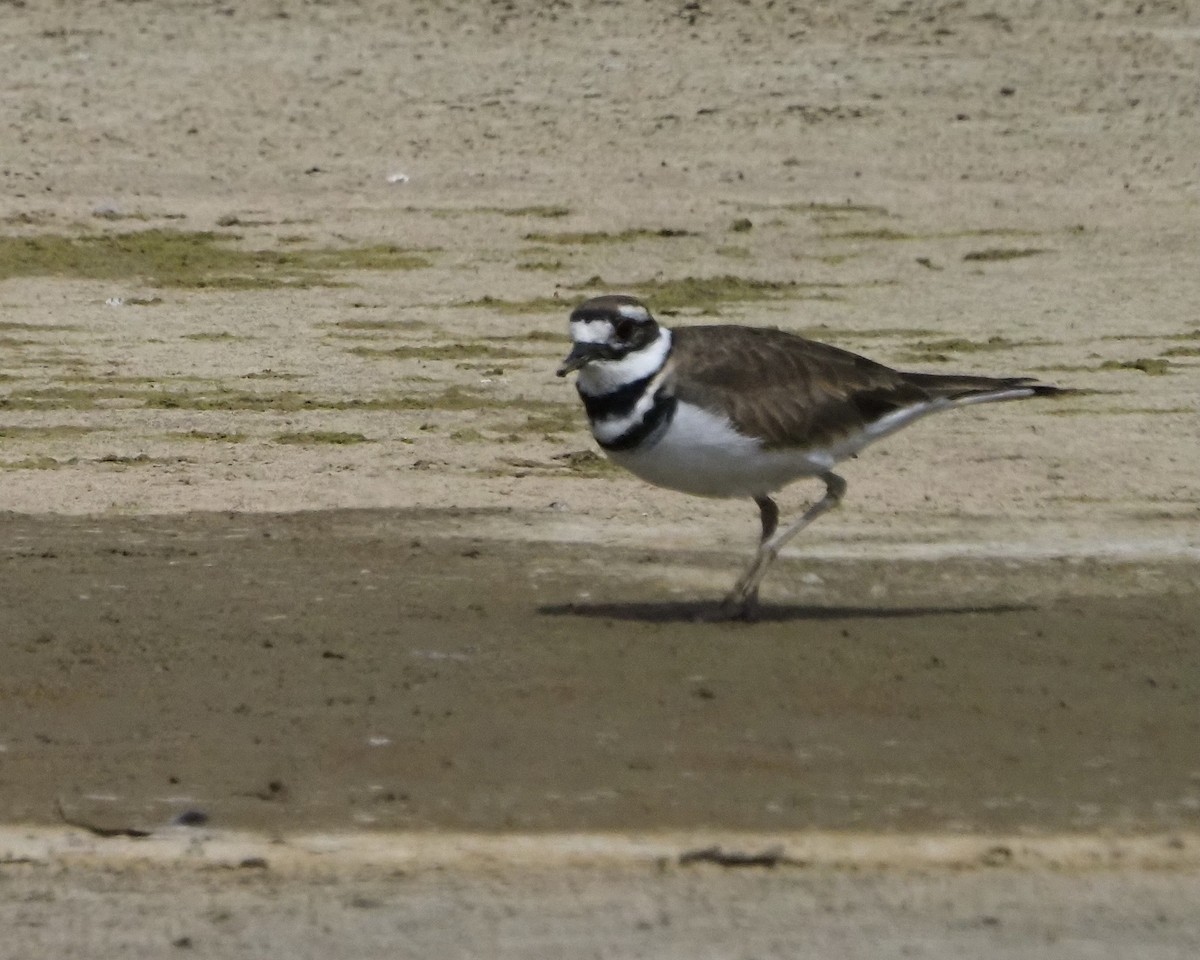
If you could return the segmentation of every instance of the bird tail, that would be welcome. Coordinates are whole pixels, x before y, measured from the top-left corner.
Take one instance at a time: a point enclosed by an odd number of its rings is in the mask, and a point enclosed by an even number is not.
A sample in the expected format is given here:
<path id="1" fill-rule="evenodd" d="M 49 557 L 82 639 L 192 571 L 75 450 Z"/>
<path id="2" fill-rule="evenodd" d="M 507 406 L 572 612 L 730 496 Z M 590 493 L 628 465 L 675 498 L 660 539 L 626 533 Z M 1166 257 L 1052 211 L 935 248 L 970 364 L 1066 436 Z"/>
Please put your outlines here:
<path id="1" fill-rule="evenodd" d="M 948 375 L 905 372 L 903 376 L 906 382 L 935 398 L 947 400 L 957 406 L 1028 398 L 1034 396 L 1056 396 L 1075 392 L 1069 389 L 1042 383 L 1031 377 L 1012 377 L 1000 378 L 964 375 Z"/>

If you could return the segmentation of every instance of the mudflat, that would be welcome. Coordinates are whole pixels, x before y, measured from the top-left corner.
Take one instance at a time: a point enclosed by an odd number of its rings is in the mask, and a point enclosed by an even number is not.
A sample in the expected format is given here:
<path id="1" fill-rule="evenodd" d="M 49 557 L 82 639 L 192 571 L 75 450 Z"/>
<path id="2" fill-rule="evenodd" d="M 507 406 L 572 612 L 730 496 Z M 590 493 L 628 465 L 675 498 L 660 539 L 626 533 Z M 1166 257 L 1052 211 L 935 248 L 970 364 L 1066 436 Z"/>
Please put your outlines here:
<path id="1" fill-rule="evenodd" d="M 759 624 L 706 622 L 733 570 L 725 556 L 537 543 L 469 535 L 485 515 L 343 511 L 127 518 L 6 517 L 6 640 L 3 820 L 51 823 L 64 819 L 151 831 L 198 810 L 210 826 L 272 832 L 327 830 L 638 831 L 700 828 L 1018 833 L 1196 831 L 1200 826 L 1200 650 L 1193 638 L 1200 611 L 1194 563 L 951 561 L 791 560 L 777 576 L 807 584 L 804 597 L 768 606 Z M 666 567 L 712 587 L 681 589 L 658 572 Z"/>

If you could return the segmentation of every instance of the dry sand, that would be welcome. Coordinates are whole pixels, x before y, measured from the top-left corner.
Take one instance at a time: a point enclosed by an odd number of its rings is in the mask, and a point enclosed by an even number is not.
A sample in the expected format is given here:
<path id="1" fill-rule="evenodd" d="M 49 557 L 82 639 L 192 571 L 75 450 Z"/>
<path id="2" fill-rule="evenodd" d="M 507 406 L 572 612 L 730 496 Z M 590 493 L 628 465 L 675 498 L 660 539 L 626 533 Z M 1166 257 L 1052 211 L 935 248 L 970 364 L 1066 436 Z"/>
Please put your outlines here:
<path id="1" fill-rule="evenodd" d="M 174 943 L 211 955 L 616 956 L 1196 956 L 1198 742 L 1200 223 L 1199 22 L 1178 4 L 675 4 L 53 4 L 0 2 L 0 223 L 0 510 L 6 535 L 0 609 L 0 815 L 5 827 L 1 955 L 160 955 Z M 592 291 L 635 289 L 675 324 L 705 318 L 783 326 L 914 369 L 1034 375 L 1091 391 L 1066 399 L 968 411 L 915 427 L 849 465 L 846 507 L 816 526 L 766 583 L 766 621 L 753 627 L 696 623 L 734 576 L 755 531 L 753 507 L 658 492 L 596 463 L 569 385 L 553 378 L 569 306 Z M 160 831 L 186 809 L 210 817 L 187 844 L 369 830 L 386 851 L 452 830 L 516 836 L 672 834 L 667 861 L 712 835 L 861 838 L 966 837 L 979 844 L 1151 842 L 1166 858 L 940 864 L 930 860 L 736 871 L 620 863 L 447 867 L 436 854 L 403 872 L 347 858 L 322 866 L 141 865 L 90 830 Z M 28 829 L 55 839 L 28 850 Z"/>

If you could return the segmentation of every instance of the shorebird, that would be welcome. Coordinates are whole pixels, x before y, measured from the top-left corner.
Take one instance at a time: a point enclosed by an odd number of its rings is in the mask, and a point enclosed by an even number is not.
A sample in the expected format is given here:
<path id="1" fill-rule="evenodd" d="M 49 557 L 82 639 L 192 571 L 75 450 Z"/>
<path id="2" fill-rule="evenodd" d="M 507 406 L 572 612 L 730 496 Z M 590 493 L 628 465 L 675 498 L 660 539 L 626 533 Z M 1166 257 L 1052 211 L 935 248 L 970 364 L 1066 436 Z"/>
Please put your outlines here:
<path id="1" fill-rule="evenodd" d="M 849 351 L 779 330 L 735 325 L 664 327 L 641 301 L 627 295 L 605 295 L 582 302 L 570 315 L 571 350 L 556 373 L 561 377 L 578 370 L 576 384 L 595 439 L 612 461 L 658 486 L 702 497 L 751 497 L 760 510 L 761 536 L 755 557 L 722 604 L 728 615 L 754 619 L 760 582 L 783 546 L 817 518 L 840 503 L 848 485 L 833 467 L 871 444 L 930 414 L 975 404 L 1056 395 L 1066 391 L 1028 377 L 993 377 L 902 372 Z M 779 510 L 771 494 L 805 476 L 824 481 L 826 493 L 790 526 L 779 528 Z"/>

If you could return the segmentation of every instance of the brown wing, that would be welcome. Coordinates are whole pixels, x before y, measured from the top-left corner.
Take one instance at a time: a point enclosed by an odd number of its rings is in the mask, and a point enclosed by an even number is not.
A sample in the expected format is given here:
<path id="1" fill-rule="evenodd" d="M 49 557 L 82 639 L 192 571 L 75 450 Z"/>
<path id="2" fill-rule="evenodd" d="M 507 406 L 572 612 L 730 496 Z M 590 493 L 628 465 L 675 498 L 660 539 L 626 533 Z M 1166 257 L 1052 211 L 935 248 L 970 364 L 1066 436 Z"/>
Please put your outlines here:
<path id="1" fill-rule="evenodd" d="M 718 325 L 674 328 L 672 357 L 677 364 L 674 383 L 677 398 L 718 413 L 727 413 L 737 429 L 749 435 L 761 436 L 768 448 L 822 446 L 838 440 L 894 410 L 928 400 L 932 392 L 907 380 L 904 374 L 856 354 L 778 330 Z"/>

